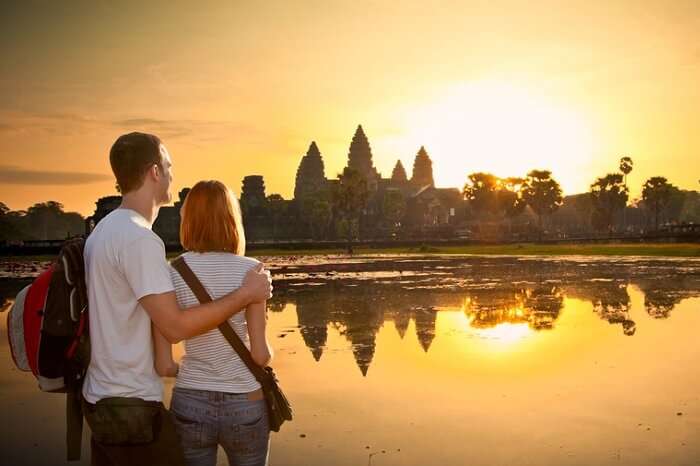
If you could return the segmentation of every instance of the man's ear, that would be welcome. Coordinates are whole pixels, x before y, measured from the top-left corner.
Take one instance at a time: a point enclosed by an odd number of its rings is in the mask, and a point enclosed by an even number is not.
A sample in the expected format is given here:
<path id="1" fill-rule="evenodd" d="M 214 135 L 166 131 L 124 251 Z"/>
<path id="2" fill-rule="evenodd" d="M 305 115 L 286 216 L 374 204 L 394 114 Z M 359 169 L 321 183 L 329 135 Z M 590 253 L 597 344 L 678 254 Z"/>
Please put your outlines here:
<path id="1" fill-rule="evenodd" d="M 162 174 L 159 168 L 158 164 L 153 164 L 149 170 L 148 171 L 148 176 L 155 182 L 157 182 L 162 175 Z"/>

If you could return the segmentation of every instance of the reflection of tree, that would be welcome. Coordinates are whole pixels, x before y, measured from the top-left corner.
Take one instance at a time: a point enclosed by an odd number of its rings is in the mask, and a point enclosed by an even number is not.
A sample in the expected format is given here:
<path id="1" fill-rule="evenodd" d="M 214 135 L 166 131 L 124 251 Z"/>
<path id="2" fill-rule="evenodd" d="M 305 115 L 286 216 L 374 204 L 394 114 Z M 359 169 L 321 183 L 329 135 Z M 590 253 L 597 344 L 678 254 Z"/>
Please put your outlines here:
<path id="1" fill-rule="evenodd" d="M 553 328 L 554 321 L 559 317 L 563 304 L 563 296 L 561 290 L 557 287 L 544 285 L 525 291 L 524 307 L 525 313 L 529 316 L 528 321 L 530 327 L 536 330 L 549 329 Z"/>
<path id="2" fill-rule="evenodd" d="M 654 291 L 649 292 L 645 293 L 644 304 L 646 312 L 653 318 L 668 318 L 675 305 L 681 300 L 662 292 Z"/>
<path id="3" fill-rule="evenodd" d="M 591 281 L 578 287 L 577 291 L 587 297 L 585 298 L 592 302 L 594 311 L 600 318 L 605 320 L 612 324 L 620 324 L 625 335 L 632 336 L 636 331 L 636 323 L 629 318 L 630 304 L 630 299 L 627 289 L 627 283 L 615 281 Z"/>
<path id="4" fill-rule="evenodd" d="M 425 352 L 429 350 L 436 336 L 436 318 L 440 308 L 463 309 L 473 328 L 491 328 L 503 324 L 526 324 L 534 331 L 552 329 L 561 314 L 564 296 L 589 301 L 598 317 L 621 327 L 625 335 L 635 335 L 636 326 L 630 315 L 630 297 L 627 291 L 628 284 L 634 284 L 643 291 L 646 311 L 655 318 L 666 318 L 681 299 L 697 296 L 700 289 L 700 278 L 694 272 L 652 264 L 634 268 L 611 267 L 610 263 L 595 263 L 577 267 L 557 261 L 549 263 L 531 260 L 508 261 L 471 260 L 470 267 L 455 272 L 452 279 L 461 286 L 445 286 L 443 275 L 431 279 L 403 275 L 395 281 L 391 279 L 365 280 L 329 279 L 323 287 L 289 288 L 287 299 L 295 300 L 301 337 L 316 360 L 320 360 L 328 338 L 328 325 L 332 326 L 350 342 L 355 360 L 362 373 L 366 375 L 375 353 L 376 335 L 383 324 L 392 322 L 402 340 L 408 330 L 411 318 L 415 321 L 417 339 Z M 377 261 L 356 267 L 372 267 L 370 271 L 383 271 L 382 267 L 395 266 Z M 284 288 L 270 304 L 280 310 L 284 307 Z M 412 265 L 402 262 L 402 270 L 424 270 L 425 262 Z M 352 269 L 345 263 L 343 272 Z M 320 270 L 314 278 L 322 277 Z"/>
<path id="5" fill-rule="evenodd" d="M 267 309 L 272 312 L 282 312 L 287 303 L 284 299 L 279 299 L 281 298 L 274 297 L 272 300 L 268 301 L 267 305 Z"/>
<path id="6" fill-rule="evenodd" d="M 683 276 L 679 274 L 671 279 L 668 277 L 648 278 L 639 280 L 637 284 L 644 293 L 644 304 L 646 312 L 652 317 L 659 319 L 668 318 L 674 307 L 684 299 L 690 297 L 697 295 L 697 291 L 700 286 L 700 278 Z"/>
<path id="7" fill-rule="evenodd" d="M 504 289 L 476 290 L 465 302 L 464 309 L 472 327 L 479 328 L 491 328 L 503 323 L 518 324 L 527 323 L 529 327 L 535 330 L 551 329 L 563 306 L 563 296 L 559 288 L 542 284 L 534 288 L 510 290 Z"/>
<path id="8" fill-rule="evenodd" d="M 595 279 L 581 279 L 565 286 L 564 291 L 567 297 L 591 302 L 593 306 L 593 311 L 601 318 L 613 324 L 622 324 L 624 333 L 628 335 L 632 335 L 636 329 L 634 322 L 628 319 L 630 303 L 630 299 L 626 289 L 627 282 L 614 281 L 608 278 L 597 278 Z M 626 325 L 629 330 L 624 330 Z M 627 324 L 623 323 L 629 321 Z"/>

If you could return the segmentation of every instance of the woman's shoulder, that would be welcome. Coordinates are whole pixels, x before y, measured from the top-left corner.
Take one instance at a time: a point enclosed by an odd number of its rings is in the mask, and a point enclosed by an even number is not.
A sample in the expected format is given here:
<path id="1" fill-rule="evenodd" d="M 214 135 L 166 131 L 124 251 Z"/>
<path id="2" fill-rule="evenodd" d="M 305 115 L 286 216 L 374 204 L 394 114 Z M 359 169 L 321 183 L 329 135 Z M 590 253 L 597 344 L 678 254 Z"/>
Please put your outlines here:
<path id="1" fill-rule="evenodd" d="M 202 253 L 194 252 L 187 252 L 183 254 L 183 258 L 190 264 L 202 264 L 236 266 L 247 270 L 253 268 L 260 263 L 258 260 L 251 257 L 243 256 L 227 252 L 206 252 Z"/>

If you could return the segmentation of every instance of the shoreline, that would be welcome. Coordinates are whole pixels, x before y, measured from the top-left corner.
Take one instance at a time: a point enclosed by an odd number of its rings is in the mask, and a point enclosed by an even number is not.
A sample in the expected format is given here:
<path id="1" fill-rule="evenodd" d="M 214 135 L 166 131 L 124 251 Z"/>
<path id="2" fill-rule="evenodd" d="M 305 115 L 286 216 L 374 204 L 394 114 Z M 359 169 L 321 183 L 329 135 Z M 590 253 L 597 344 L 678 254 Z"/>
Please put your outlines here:
<path id="1" fill-rule="evenodd" d="M 358 246 L 354 247 L 353 256 L 394 255 L 406 254 L 435 255 L 517 256 L 609 256 L 672 257 L 700 257 L 700 243 L 616 243 L 551 244 L 531 243 L 461 245 L 425 245 L 418 247 L 384 247 Z M 253 257 L 323 256 L 331 255 L 350 256 L 343 247 L 290 249 L 282 248 L 264 248 L 256 245 L 248 248 L 247 255 Z M 54 260 L 59 252 L 51 252 L 23 255 L 19 254 L 0 254 L 0 262 L 41 262 Z M 168 258 L 177 257 L 182 251 L 168 251 Z"/>
<path id="2" fill-rule="evenodd" d="M 694 243 L 656 243 L 650 244 L 628 243 L 578 244 L 552 244 L 518 243 L 515 244 L 435 246 L 429 245 L 418 247 L 360 247 L 354 248 L 353 256 L 370 255 L 401 254 L 441 255 L 489 255 L 512 256 L 569 256 L 573 255 L 596 256 L 642 256 L 665 257 L 700 257 L 700 244 Z M 266 256 L 347 255 L 344 248 L 312 249 L 256 249 L 248 250 L 248 255 L 255 257 Z"/>

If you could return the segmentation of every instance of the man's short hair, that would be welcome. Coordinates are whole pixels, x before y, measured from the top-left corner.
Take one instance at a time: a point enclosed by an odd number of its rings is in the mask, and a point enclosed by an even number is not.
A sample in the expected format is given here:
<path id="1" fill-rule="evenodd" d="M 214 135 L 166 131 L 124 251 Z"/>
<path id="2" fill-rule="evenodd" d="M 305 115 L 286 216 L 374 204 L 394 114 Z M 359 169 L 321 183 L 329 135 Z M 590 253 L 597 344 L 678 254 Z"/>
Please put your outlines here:
<path id="1" fill-rule="evenodd" d="M 117 187 L 122 194 L 138 189 L 143 183 L 146 171 L 155 163 L 162 168 L 162 157 L 160 151 L 161 140 L 155 135 L 137 132 L 121 135 L 114 143 L 110 151 L 110 164 L 117 181 Z"/>

